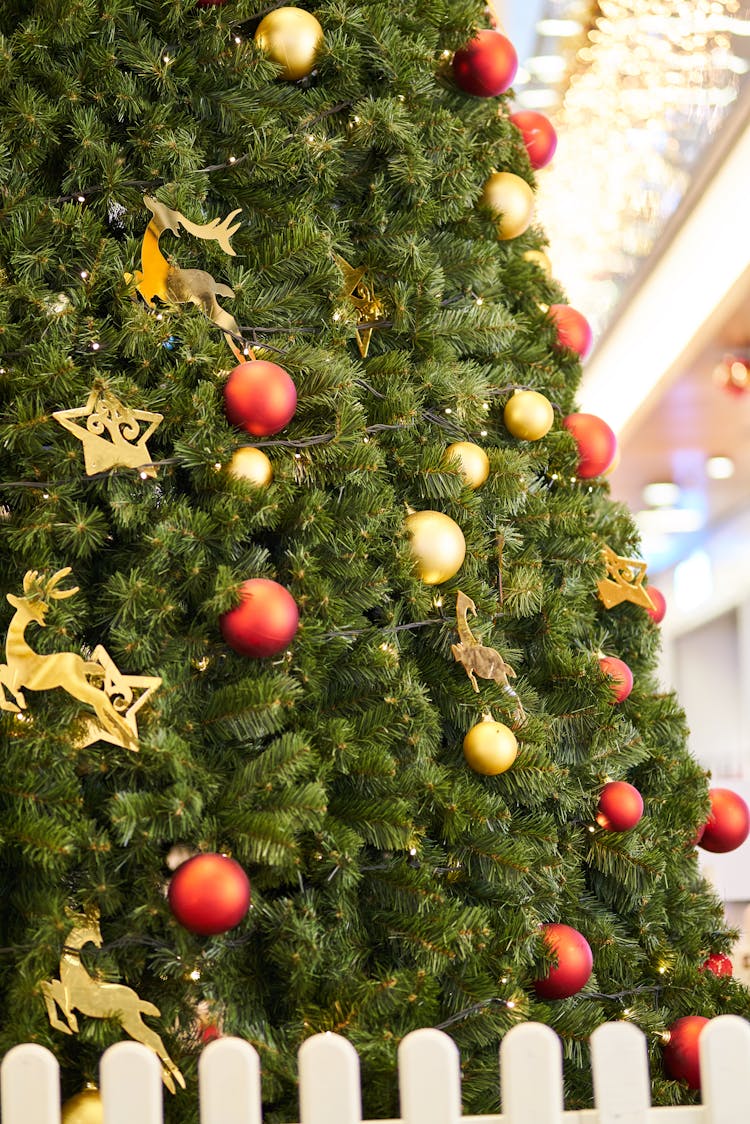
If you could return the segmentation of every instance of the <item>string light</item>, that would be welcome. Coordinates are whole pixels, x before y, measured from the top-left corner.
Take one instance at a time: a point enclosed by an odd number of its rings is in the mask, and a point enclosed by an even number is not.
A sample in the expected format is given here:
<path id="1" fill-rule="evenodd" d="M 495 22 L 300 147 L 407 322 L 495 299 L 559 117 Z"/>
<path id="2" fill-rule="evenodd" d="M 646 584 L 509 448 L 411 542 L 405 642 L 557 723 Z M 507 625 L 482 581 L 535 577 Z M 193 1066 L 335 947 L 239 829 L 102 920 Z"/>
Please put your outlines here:
<path id="1" fill-rule="evenodd" d="M 84 280 L 88 279 L 89 275 L 88 271 L 84 270 L 83 269 L 80 273 L 80 277 Z"/>

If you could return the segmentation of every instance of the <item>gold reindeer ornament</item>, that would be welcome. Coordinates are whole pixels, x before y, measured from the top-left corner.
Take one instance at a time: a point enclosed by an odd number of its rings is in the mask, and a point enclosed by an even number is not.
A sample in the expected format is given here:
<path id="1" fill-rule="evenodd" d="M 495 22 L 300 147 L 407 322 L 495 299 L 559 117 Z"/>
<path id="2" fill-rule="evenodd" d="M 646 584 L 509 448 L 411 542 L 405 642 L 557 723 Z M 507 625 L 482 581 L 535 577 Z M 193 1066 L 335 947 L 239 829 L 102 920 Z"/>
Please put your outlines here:
<path id="1" fill-rule="evenodd" d="M 61 687 L 70 695 L 93 708 L 95 716 L 88 717 L 84 735 L 77 745 L 82 748 L 100 739 L 131 750 L 139 749 L 135 714 L 162 682 L 159 677 L 123 676 L 102 645 L 97 646 L 90 661 L 74 652 L 63 652 L 41 655 L 29 645 L 25 635 L 28 625 L 33 623 L 45 628 L 45 617 L 53 601 L 69 598 L 78 592 L 78 587 L 58 588 L 60 582 L 72 572 L 68 566 L 47 579 L 37 571 L 28 570 L 23 579 L 23 597 L 7 593 L 7 599 L 15 611 L 6 636 L 6 663 L 0 664 L 0 709 L 17 713 L 27 708 L 24 690 L 41 691 Z M 145 689 L 137 698 L 133 692 L 140 688 Z"/>
<path id="2" fill-rule="evenodd" d="M 82 442 L 86 473 L 92 475 L 118 467 L 128 467 L 140 470 L 142 476 L 155 477 L 156 473 L 146 442 L 164 418 L 162 414 L 128 408 L 103 387 L 95 387 L 91 392 L 85 406 L 76 409 L 55 412 L 51 415 L 67 430 Z M 147 427 L 142 431 L 142 422 Z"/>
<path id="3" fill-rule="evenodd" d="M 161 1059 L 163 1083 L 171 1092 L 175 1093 L 175 1082 L 185 1089 L 185 1081 L 180 1071 L 169 1055 L 159 1035 L 143 1022 L 143 1015 L 160 1017 L 160 1010 L 153 1004 L 141 999 L 133 989 L 121 984 L 107 982 L 93 978 L 82 964 L 80 951 L 89 941 L 99 948 L 103 945 L 98 910 L 92 908 L 70 931 L 65 942 L 59 964 L 59 978 L 40 982 L 48 1017 L 52 1027 L 66 1034 L 78 1033 L 79 1027 L 75 1011 L 88 1017 L 116 1019 L 127 1035 L 151 1049 Z"/>
<path id="4" fill-rule="evenodd" d="M 477 677 L 494 681 L 504 689 L 514 700 L 514 717 L 517 722 L 522 722 L 525 718 L 525 713 L 516 692 L 509 683 L 508 677 L 516 678 L 515 671 L 496 650 L 482 645 L 473 635 L 468 624 L 468 613 L 476 614 L 476 604 L 460 590 L 457 592 L 456 607 L 457 626 L 460 643 L 450 646 L 455 659 L 463 665 L 475 691 L 479 692 Z"/>
<path id="5" fill-rule="evenodd" d="M 608 610 L 626 600 L 628 600 L 647 609 L 655 610 L 655 606 L 643 582 L 646 576 L 646 563 L 641 560 L 625 558 L 618 555 L 605 544 L 602 553 L 608 576 L 597 583 L 598 596 Z"/>
<path id="6" fill-rule="evenodd" d="M 181 212 L 174 210 L 152 197 L 144 196 L 144 203 L 154 216 L 145 230 L 141 254 L 142 269 L 124 277 L 127 282 L 135 281 L 137 290 L 150 307 L 154 307 L 154 299 L 158 297 L 162 302 L 181 304 L 193 302 L 206 316 L 222 330 L 228 345 L 240 363 L 247 358 L 235 345 L 235 339 L 242 340 L 242 334 L 233 316 L 219 305 L 217 297 L 234 297 L 234 292 L 228 285 L 218 282 L 206 271 L 194 269 L 183 269 L 169 261 L 163 254 L 159 246 L 160 236 L 168 230 L 179 238 L 180 227 L 199 239 L 216 241 L 227 255 L 237 256 L 229 241 L 241 224 L 230 225 L 241 210 L 235 210 L 223 220 L 216 218 L 205 224 L 196 224 L 187 219 Z"/>

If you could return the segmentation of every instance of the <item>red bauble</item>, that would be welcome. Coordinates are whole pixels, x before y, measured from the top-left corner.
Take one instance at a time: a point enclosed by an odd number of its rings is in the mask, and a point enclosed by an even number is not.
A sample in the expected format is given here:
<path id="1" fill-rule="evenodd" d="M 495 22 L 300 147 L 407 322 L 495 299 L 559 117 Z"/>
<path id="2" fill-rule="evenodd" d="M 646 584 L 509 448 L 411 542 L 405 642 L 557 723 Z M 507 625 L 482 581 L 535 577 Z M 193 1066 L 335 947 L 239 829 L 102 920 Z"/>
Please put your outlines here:
<path id="1" fill-rule="evenodd" d="M 593 956 L 590 946 L 581 933 L 573 928 L 563 924 L 547 924 L 542 927 L 544 939 L 557 961 L 557 965 L 551 968 L 546 976 L 534 982 L 535 990 L 540 997 L 548 999 L 561 999 L 574 995 L 583 988 L 591 975 L 593 964 Z"/>
<path id="2" fill-rule="evenodd" d="M 608 468 L 615 456 L 617 449 L 617 441 L 614 432 L 600 417 L 586 413 L 573 413 L 564 418 L 562 423 L 572 434 L 578 447 L 579 459 L 577 474 L 581 479 L 588 479 L 602 474 Z"/>
<path id="3" fill-rule="evenodd" d="M 586 358 L 590 351 L 593 341 L 593 336 L 591 328 L 585 317 L 575 309 L 568 305 L 562 304 L 551 304 L 548 311 L 556 326 L 558 346 L 565 347 L 575 351 L 582 360 Z"/>
<path id="4" fill-rule="evenodd" d="M 239 589 L 241 602 L 219 618 L 223 638 L 228 645 L 241 655 L 252 657 L 265 657 L 274 655 L 286 648 L 296 633 L 299 617 L 297 605 L 289 591 L 272 579 L 257 578 L 244 581 Z"/>
<path id="5" fill-rule="evenodd" d="M 178 867 L 169 885 L 168 896 L 169 905 L 177 921 L 191 932 L 201 935 L 212 935 L 225 932 L 238 924 L 247 913 L 250 902 L 250 883 L 244 870 L 234 859 L 215 853 L 204 853 L 191 858 Z"/>
<path id="6" fill-rule="evenodd" d="M 296 412 L 297 395 L 294 383 L 288 373 L 278 365 L 264 360 L 240 363 L 232 370 L 224 388 L 225 410 L 228 421 L 255 436 L 270 436 L 282 430 Z"/>
<path id="7" fill-rule="evenodd" d="M 733 966 L 731 961 L 726 955 L 718 953 L 712 953 L 700 967 L 700 971 L 709 971 L 718 977 L 731 977 L 733 974 Z"/>
<path id="8" fill-rule="evenodd" d="M 639 822 L 643 815 L 644 803 L 640 792 L 631 784 L 621 781 L 615 781 L 605 784 L 601 792 L 596 820 L 603 829 L 618 832 L 630 830 Z"/>
<path id="9" fill-rule="evenodd" d="M 709 1021 L 707 1017 L 692 1015 L 677 1019 L 668 1029 L 670 1037 L 663 1050 L 664 1065 L 669 1076 L 678 1080 L 685 1080 L 692 1089 L 700 1089 L 700 1076 L 698 1040 L 700 1034 Z"/>
<path id="10" fill-rule="evenodd" d="M 647 608 L 647 613 L 656 623 L 660 623 L 664 617 L 666 612 L 666 601 L 661 591 L 656 588 L 649 585 L 646 590 L 654 606 L 654 609 Z"/>
<path id="11" fill-rule="evenodd" d="M 501 95 L 510 87 L 516 74 L 518 63 L 517 55 L 512 43 L 504 36 L 495 30 L 480 30 L 474 39 L 456 52 L 453 59 L 453 74 L 456 84 L 466 93 L 481 97 L 491 97 Z"/>
<path id="12" fill-rule="evenodd" d="M 701 848 L 716 853 L 729 852 L 739 847 L 745 840 L 750 832 L 750 810 L 743 798 L 733 791 L 725 788 L 713 788 L 709 792 L 711 811 L 698 843 Z"/>
<path id="13" fill-rule="evenodd" d="M 625 662 L 616 657 L 604 656 L 599 659 L 599 665 L 603 673 L 610 677 L 613 701 L 619 703 L 627 699 L 632 690 L 633 684 L 633 673 Z"/>
<path id="14" fill-rule="evenodd" d="M 542 114 L 532 110 L 522 110 L 511 115 L 510 119 L 521 133 L 532 167 L 536 170 L 545 167 L 553 158 L 557 144 L 557 135 L 549 119 Z"/>

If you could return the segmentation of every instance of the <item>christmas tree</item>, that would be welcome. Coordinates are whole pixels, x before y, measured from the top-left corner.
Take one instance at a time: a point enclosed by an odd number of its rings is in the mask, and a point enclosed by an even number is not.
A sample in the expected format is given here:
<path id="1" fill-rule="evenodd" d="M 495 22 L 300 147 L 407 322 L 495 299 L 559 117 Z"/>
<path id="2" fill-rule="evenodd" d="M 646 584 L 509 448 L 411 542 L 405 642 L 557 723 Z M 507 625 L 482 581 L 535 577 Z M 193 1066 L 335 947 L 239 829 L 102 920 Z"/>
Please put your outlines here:
<path id="1" fill-rule="evenodd" d="M 602 476 L 615 450 L 607 425 L 577 412 L 576 393 L 587 329 L 543 267 L 544 233 L 533 225 L 532 140 L 509 116 L 514 54 L 476 0 L 328 0 L 292 8 L 172 0 L 4 0 L 0 29 L 2 506 L 4 768 L 0 788 L 3 1050 L 25 1039 L 46 1044 L 59 1058 L 68 1097 L 95 1078 L 102 1049 L 130 1034 L 162 1057 L 170 1121 L 196 1120 L 194 1081 L 200 1044 L 217 1033 L 240 1035 L 260 1049 L 266 1100 L 282 1119 L 296 1119 L 295 1050 L 308 1035 L 328 1029 L 347 1036 L 363 1057 L 369 1114 L 393 1113 L 395 1046 L 408 1031 L 431 1025 L 447 1029 L 462 1050 L 467 1111 L 497 1111 L 496 1052 L 501 1035 L 520 1020 L 547 1021 L 564 1039 L 570 1107 L 589 1102 L 585 1039 L 600 1022 L 629 1017 L 649 1034 L 659 1104 L 694 1096 L 662 1066 L 661 1038 L 677 1018 L 749 1011 L 747 992 L 721 971 L 733 936 L 697 866 L 695 842 L 710 812 L 707 776 L 689 754 L 680 705 L 657 687 L 658 603 L 637 560 L 637 532 Z M 720 821 L 718 850 L 746 832 Z"/>

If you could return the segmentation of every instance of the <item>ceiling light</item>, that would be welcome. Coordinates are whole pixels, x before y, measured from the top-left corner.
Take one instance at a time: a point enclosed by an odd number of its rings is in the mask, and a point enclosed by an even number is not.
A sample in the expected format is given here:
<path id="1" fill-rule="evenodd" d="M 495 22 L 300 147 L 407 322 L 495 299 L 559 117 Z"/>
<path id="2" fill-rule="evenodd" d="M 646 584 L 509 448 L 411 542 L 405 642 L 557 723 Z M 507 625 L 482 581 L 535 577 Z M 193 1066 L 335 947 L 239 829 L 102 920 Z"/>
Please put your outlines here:
<path id="1" fill-rule="evenodd" d="M 533 90 L 523 90 L 517 94 L 516 101 L 522 106 L 533 109 L 540 109 L 549 108 L 555 106 L 559 103 L 559 95 L 555 89 L 537 89 Z"/>
<path id="2" fill-rule="evenodd" d="M 642 494 L 644 502 L 650 507 L 672 507 L 676 505 L 680 497 L 680 489 L 677 484 L 669 482 L 655 482 L 645 485 Z"/>
<path id="3" fill-rule="evenodd" d="M 634 516 L 640 531 L 644 534 L 653 533 L 671 534 L 692 533 L 701 529 L 704 522 L 703 514 L 695 508 L 666 508 L 641 510 Z"/>
<path id="4" fill-rule="evenodd" d="M 543 19 L 538 21 L 536 29 L 540 36 L 544 36 L 560 38 L 565 38 L 575 36 L 582 32 L 583 26 L 579 21 L 570 19 Z"/>
<path id="5" fill-rule="evenodd" d="M 706 474 L 710 479 L 717 480 L 729 479 L 734 475 L 735 469 L 734 461 L 730 458 L 725 456 L 712 456 L 706 462 Z"/>
<path id="6" fill-rule="evenodd" d="M 526 61 L 526 68 L 534 75 L 542 80 L 551 81 L 559 80 L 565 73 L 568 67 L 568 62 L 563 56 L 556 54 L 549 54 L 529 57 Z"/>

